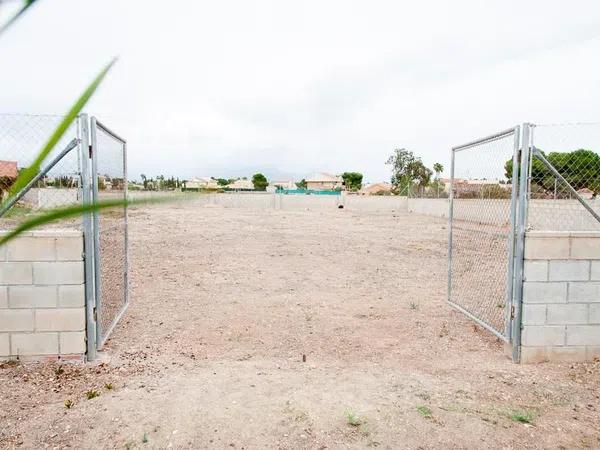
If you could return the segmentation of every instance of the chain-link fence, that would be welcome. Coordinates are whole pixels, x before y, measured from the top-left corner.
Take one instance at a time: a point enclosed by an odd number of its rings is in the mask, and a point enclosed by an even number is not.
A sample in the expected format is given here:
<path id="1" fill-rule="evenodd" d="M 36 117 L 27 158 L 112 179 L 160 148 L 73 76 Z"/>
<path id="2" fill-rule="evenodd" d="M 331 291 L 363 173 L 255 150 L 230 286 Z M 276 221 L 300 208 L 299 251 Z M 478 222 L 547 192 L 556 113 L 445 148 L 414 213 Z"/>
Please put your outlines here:
<path id="1" fill-rule="evenodd" d="M 452 190 L 450 211 L 449 266 L 449 303 L 504 340 L 509 340 L 509 307 L 512 296 L 512 257 L 514 249 L 515 205 L 512 180 L 506 169 L 513 161 L 519 138 L 518 127 L 453 149 L 451 173 Z"/>
<path id="2" fill-rule="evenodd" d="M 600 123 L 588 124 L 536 125 L 532 127 L 532 139 L 533 145 L 530 168 L 528 228 L 536 230 L 559 231 L 600 231 L 600 223 L 596 216 L 600 214 L 600 154 Z"/>
<path id="3" fill-rule="evenodd" d="M 0 114 L 0 200 L 5 197 L 21 171 L 31 165 L 64 116 L 51 115 Z M 81 158 L 79 150 L 76 146 L 63 157 L 35 183 L 17 203 L 0 218 L 0 228 L 9 229 L 28 217 L 42 210 L 78 203 L 82 201 L 81 180 Z M 78 124 L 74 122 L 60 140 L 41 167 L 42 172 L 78 135 Z M 60 221 L 59 226 L 81 227 L 81 217 Z"/>
<path id="4" fill-rule="evenodd" d="M 100 214 L 94 214 L 94 225 L 96 265 L 95 279 L 97 303 L 96 307 L 97 317 L 96 331 L 98 348 L 102 348 L 113 328 L 126 308 L 128 300 L 127 215 L 126 206 Z M 112 132 L 93 117 L 91 121 L 93 199 L 99 201 L 112 199 L 117 200 L 125 200 L 127 195 L 126 144 L 124 140 Z"/>

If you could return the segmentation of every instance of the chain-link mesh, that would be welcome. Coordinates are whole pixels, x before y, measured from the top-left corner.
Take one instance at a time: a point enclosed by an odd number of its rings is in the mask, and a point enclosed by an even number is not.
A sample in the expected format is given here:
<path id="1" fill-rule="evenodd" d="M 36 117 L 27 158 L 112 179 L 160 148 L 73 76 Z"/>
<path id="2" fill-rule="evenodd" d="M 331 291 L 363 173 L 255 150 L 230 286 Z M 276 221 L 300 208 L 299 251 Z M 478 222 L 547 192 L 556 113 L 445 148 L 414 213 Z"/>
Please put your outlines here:
<path id="1" fill-rule="evenodd" d="M 0 114 L 0 199 L 5 197 L 20 171 L 30 166 L 64 116 L 49 115 Z M 9 229 L 28 217 L 42 210 L 78 203 L 82 199 L 81 186 L 81 168 L 80 153 L 76 147 L 65 156 L 42 178 L 28 191 L 22 199 L 0 218 L 0 228 Z M 74 122 L 63 136 L 42 165 L 41 171 L 78 135 L 77 124 Z M 81 227 L 81 217 L 62 221 L 58 225 L 62 227 L 66 226 Z"/>
<path id="2" fill-rule="evenodd" d="M 103 345 L 127 303 L 127 216 L 125 208 L 118 208 L 96 216 L 94 221 L 97 231 L 98 260 L 97 277 L 98 301 L 97 307 L 98 319 L 99 348 Z M 99 125 L 95 129 L 96 142 L 93 142 L 94 160 L 93 171 L 97 178 L 97 185 L 94 190 L 95 198 L 100 201 L 110 199 L 126 199 L 126 193 L 125 144 Z"/>
<path id="3" fill-rule="evenodd" d="M 509 263 L 511 227 L 511 199 L 512 187 L 506 165 L 511 164 L 515 149 L 515 130 L 454 150 L 453 188 L 451 224 L 451 237 L 449 301 L 483 325 L 503 338 L 507 339 L 507 299 L 510 295 L 509 288 Z"/>
<path id="4" fill-rule="evenodd" d="M 542 157 L 537 156 L 534 151 L 531 159 L 529 191 L 530 195 L 528 219 L 529 229 L 555 231 L 600 231 L 600 223 L 577 199 L 578 194 L 590 208 L 600 214 L 600 176 L 600 124 L 566 124 L 564 125 L 536 125 L 533 129 L 533 146 L 542 152 Z M 559 177 L 543 162 L 544 158 L 560 175 Z"/>

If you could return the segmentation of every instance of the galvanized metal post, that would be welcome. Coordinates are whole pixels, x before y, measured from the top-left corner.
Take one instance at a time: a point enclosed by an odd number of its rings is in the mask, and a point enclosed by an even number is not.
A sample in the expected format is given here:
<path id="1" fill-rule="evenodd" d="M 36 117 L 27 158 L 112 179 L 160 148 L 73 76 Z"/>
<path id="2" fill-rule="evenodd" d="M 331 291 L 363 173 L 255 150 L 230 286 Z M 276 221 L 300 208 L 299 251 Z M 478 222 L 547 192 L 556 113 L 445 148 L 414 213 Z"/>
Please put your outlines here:
<path id="1" fill-rule="evenodd" d="M 453 230 L 452 228 L 453 220 L 454 196 L 454 181 L 455 159 L 455 151 L 453 148 L 451 152 L 450 185 L 450 189 L 449 198 L 450 199 L 449 206 L 448 220 L 449 224 L 448 227 L 449 231 L 448 244 L 448 278 L 447 299 L 448 303 L 452 301 L 452 247 Z"/>
<path id="2" fill-rule="evenodd" d="M 96 307 L 96 346 L 97 350 L 101 350 L 103 332 L 102 327 L 102 302 L 101 269 L 100 250 L 101 252 L 100 239 L 100 230 L 99 211 L 95 210 L 92 215 L 93 231 L 93 238 L 95 250 L 94 253 L 94 266 L 96 269 L 94 272 Z M 92 202 L 97 203 L 99 199 L 98 174 L 98 161 L 97 129 L 96 118 L 92 117 L 90 121 L 91 155 Z"/>
<path id="3" fill-rule="evenodd" d="M 517 223 L 517 205 L 518 197 L 517 193 L 519 188 L 519 178 L 518 174 L 520 137 L 520 126 L 516 126 L 514 130 L 514 146 L 512 172 L 511 200 L 510 211 L 510 227 L 509 236 L 508 259 L 507 293 L 505 314 L 506 312 L 505 323 L 505 334 L 512 343 L 512 335 L 513 303 L 514 284 L 515 246 Z"/>
<path id="4" fill-rule="evenodd" d="M 522 304 L 523 290 L 524 250 L 528 211 L 529 170 L 530 166 L 530 137 L 531 125 L 525 122 L 522 127 L 522 133 L 520 159 L 519 182 L 518 210 L 514 276 L 515 280 L 514 287 L 514 293 L 512 331 L 512 357 L 514 362 L 520 362 Z"/>
<path id="5" fill-rule="evenodd" d="M 94 256 L 92 213 L 84 213 L 83 218 L 84 246 L 85 294 L 86 316 L 86 347 L 88 360 L 94 360 L 96 356 L 96 319 L 95 315 L 96 299 L 95 297 Z M 85 113 L 80 116 L 80 133 L 81 167 L 82 189 L 82 198 L 83 204 L 90 204 L 91 200 L 89 166 L 89 156 L 90 158 L 88 117 Z"/>
<path id="6" fill-rule="evenodd" d="M 128 206 L 126 203 L 124 213 L 124 221 L 125 219 L 124 228 L 125 256 L 125 272 L 124 276 L 125 284 L 124 282 L 125 290 L 125 304 L 124 308 L 127 308 L 129 303 L 129 256 L 128 223 Z M 123 140 L 123 171 L 124 193 L 124 200 L 128 203 L 128 177 L 127 154 L 127 142 Z"/>

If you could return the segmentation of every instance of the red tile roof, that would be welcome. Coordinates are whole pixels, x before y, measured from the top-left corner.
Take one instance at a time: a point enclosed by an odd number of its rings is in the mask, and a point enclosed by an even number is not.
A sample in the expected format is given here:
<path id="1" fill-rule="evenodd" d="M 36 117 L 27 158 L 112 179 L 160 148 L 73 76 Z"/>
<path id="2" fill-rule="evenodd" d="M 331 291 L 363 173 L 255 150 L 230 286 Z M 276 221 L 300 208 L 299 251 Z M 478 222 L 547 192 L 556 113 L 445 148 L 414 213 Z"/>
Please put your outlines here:
<path id="1" fill-rule="evenodd" d="M 5 177 L 9 178 L 16 179 L 18 175 L 17 165 L 17 161 L 4 161 L 0 160 L 0 177 Z"/>

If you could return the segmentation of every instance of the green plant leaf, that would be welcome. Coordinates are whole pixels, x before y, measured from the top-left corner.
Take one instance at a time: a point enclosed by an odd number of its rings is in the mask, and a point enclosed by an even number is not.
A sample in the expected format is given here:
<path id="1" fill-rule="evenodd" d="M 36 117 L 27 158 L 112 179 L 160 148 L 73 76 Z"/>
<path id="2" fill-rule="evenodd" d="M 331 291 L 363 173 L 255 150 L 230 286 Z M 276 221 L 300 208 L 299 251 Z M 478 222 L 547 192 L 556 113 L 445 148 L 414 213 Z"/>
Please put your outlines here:
<path id="1" fill-rule="evenodd" d="M 6 200 L 7 201 L 22 189 L 37 174 L 43 162 L 55 146 L 71 124 L 77 117 L 83 108 L 97 89 L 109 71 L 116 61 L 116 57 L 106 65 L 73 105 L 48 140 L 33 162 L 27 169 L 23 170 L 11 188 Z"/>
<path id="2" fill-rule="evenodd" d="M 1 35 L 12 25 L 37 1 L 38 0 L 25 0 L 23 5 L 20 10 L 7 21 L 4 25 L 0 27 L 0 35 Z"/>
<path id="3" fill-rule="evenodd" d="M 45 224 L 91 212 L 109 209 L 113 208 L 130 206 L 138 204 L 146 204 L 165 203 L 177 200 L 183 200 L 178 196 L 173 198 L 142 198 L 135 200 L 108 200 L 86 205 L 75 205 L 57 208 L 43 213 L 28 220 L 20 224 L 0 239 L 0 246 L 15 238 L 21 233 Z"/>

